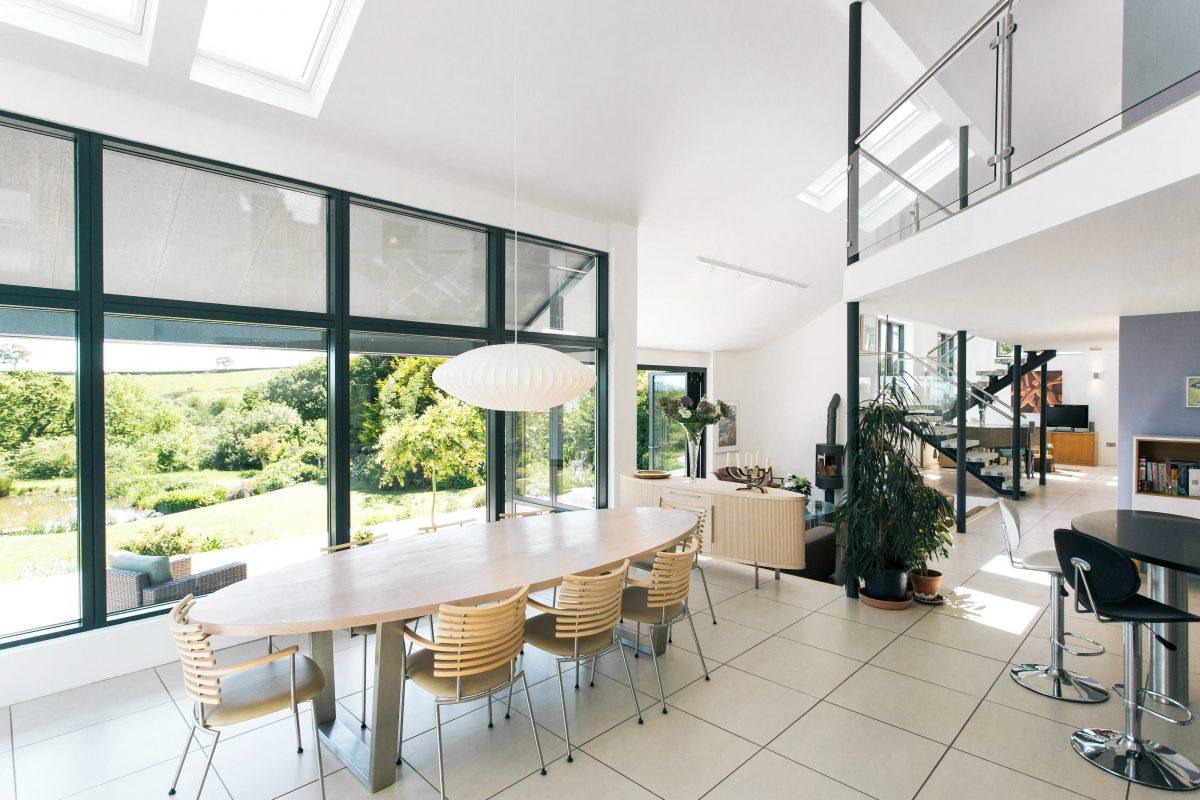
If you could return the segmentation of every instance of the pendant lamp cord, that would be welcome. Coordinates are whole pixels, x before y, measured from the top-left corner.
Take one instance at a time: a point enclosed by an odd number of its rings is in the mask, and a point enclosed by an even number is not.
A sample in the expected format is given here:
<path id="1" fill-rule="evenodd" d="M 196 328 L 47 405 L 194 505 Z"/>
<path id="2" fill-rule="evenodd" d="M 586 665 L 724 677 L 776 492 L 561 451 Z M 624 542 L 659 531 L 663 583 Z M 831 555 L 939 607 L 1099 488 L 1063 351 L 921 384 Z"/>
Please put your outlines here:
<path id="1" fill-rule="evenodd" d="M 520 266 L 518 214 L 518 168 L 517 101 L 518 96 L 517 85 L 519 52 L 518 47 L 519 38 L 518 10 L 519 0 L 513 0 L 513 59 L 512 76 L 513 94 L 512 111 L 513 115 L 512 134 L 513 188 L 514 276 L 513 302 L 514 306 L 514 344 L 518 342 L 520 324 L 518 303 Z"/>

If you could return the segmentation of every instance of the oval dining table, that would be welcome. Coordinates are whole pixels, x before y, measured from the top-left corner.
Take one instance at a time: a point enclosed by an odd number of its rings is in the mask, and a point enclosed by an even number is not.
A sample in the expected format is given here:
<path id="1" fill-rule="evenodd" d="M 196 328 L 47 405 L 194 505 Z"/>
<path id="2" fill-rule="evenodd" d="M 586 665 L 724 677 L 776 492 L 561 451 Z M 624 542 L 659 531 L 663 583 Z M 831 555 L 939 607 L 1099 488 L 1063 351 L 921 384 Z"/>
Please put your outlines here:
<path id="1" fill-rule="evenodd" d="M 1103 510 L 1079 515 L 1071 521 L 1074 530 L 1110 544 L 1131 558 L 1146 563 L 1151 598 L 1180 609 L 1188 610 L 1187 574 L 1200 575 L 1200 519 L 1165 513 L 1137 510 Z M 1150 643 L 1150 665 L 1148 687 L 1185 703 L 1189 702 L 1188 623 L 1158 623 L 1151 626 L 1154 632 L 1176 646 L 1172 651 L 1153 639 Z"/>
<path id="2" fill-rule="evenodd" d="M 406 668 L 403 622 L 435 613 L 441 603 L 476 604 L 501 599 L 527 584 L 533 592 L 557 585 L 565 575 L 603 569 L 665 549 L 692 530 L 698 515 L 685 510 L 633 507 L 539 515 L 474 525 L 387 541 L 314 558 L 289 568 L 252 577 L 198 600 L 189 617 L 208 633 L 247 636 L 309 634 L 311 655 L 326 677 L 325 689 L 313 702 L 322 740 L 372 793 L 394 784 L 402 677 Z M 362 625 L 376 625 L 373 711 L 369 730 L 337 714 L 332 631 Z"/>

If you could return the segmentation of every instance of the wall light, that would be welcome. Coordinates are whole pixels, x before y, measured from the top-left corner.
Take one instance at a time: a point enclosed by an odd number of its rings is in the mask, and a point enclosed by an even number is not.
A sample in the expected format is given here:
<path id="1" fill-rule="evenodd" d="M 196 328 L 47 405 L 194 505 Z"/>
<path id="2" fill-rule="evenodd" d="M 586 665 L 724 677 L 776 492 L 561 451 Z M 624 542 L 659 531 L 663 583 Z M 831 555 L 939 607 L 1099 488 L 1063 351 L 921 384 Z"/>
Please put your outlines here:
<path id="1" fill-rule="evenodd" d="M 1094 372 L 1093 373 L 1093 380 L 1099 380 L 1101 377 L 1101 373 L 1098 371 Z"/>

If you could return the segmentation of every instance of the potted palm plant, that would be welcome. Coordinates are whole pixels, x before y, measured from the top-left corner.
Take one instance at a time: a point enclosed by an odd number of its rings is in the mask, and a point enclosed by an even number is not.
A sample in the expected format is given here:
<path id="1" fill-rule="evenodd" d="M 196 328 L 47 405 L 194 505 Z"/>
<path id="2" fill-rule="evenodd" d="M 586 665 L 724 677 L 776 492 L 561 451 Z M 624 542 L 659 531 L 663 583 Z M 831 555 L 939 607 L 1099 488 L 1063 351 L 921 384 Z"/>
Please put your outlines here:
<path id="1" fill-rule="evenodd" d="M 844 571 L 853 580 L 861 580 L 860 597 L 869 604 L 884 607 L 905 607 L 912 601 L 907 592 L 908 570 L 923 569 L 931 558 L 948 556 L 949 522 L 953 511 L 947 498 L 935 488 L 925 484 L 914 453 L 921 422 L 908 415 L 912 392 L 901 382 L 887 382 L 877 397 L 859 405 L 858 429 L 847 450 L 853 452 L 850 469 L 854 492 L 833 513 L 839 536 L 844 542 Z"/>

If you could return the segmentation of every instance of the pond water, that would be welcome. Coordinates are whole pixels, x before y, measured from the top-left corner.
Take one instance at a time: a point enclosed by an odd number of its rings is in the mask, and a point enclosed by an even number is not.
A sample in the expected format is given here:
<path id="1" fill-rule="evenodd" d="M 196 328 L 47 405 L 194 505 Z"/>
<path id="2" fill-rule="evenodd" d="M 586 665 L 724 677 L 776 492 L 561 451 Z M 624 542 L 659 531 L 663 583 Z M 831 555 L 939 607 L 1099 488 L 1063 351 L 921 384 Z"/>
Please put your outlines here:
<path id="1" fill-rule="evenodd" d="M 48 525 L 59 530 L 67 530 L 71 522 L 78 517 L 77 498 L 72 494 L 48 492 L 35 492 L 23 494 L 15 494 L 0 498 L 0 535 Z"/>

